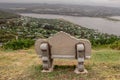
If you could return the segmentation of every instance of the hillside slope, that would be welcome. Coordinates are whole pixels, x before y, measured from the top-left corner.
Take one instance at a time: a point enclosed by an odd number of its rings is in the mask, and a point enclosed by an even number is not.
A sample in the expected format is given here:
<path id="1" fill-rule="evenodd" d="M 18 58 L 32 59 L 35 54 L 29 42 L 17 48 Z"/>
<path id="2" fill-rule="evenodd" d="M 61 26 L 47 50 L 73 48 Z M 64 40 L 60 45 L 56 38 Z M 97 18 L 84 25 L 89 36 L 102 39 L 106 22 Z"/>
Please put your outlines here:
<path id="1" fill-rule="evenodd" d="M 77 63 L 77 61 L 75 60 L 59 59 L 55 59 L 54 62 L 55 68 L 54 66 L 54 71 L 50 73 L 41 73 L 42 68 L 41 59 L 39 59 L 37 53 L 36 55 L 34 49 L 28 49 L 30 50 L 26 50 L 10 51 L 1 51 L 0 49 L 0 80 L 119 80 L 120 78 L 120 51 L 108 49 L 94 50 L 92 52 L 92 56 L 90 60 L 85 61 L 85 67 L 88 71 L 90 73 L 86 74 L 78 75 L 74 73 L 75 66 Z"/>
<path id="2" fill-rule="evenodd" d="M 33 39 L 35 40 L 39 38 L 47 38 L 60 31 L 63 31 L 72 35 L 73 36 L 75 36 L 77 38 L 83 38 L 83 39 L 85 38 L 90 40 L 93 45 L 109 44 L 115 42 L 115 41 L 120 39 L 120 37 L 119 36 L 104 34 L 106 33 L 101 33 L 92 29 L 90 29 L 83 27 L 79 25 L 74 24 L 70 22 L 60 19 L 41 19 L 26 17 L 20 17 L 22 18 L 12 19 L 14 20 L 9 20 L 5 22 L 0 24 L 0 30 L 1 36 L 0 34 L 1 39 L 0 37 L 0 42 L 6 42 L 16 38 L 17 35 L 19 39 L 23 38 L 25 39 L 30 38 L 28 39 Z M 11 35 L 11 37 L 7 36 L 10 35 Z M 1 35 L 4 34 L 6 35 Z"/>
<path id="3" fill-rule="evenodd" d="M 19 15 L 12 13 L 6 11 L 0 10 L 0 19 L 7 19 L 16 18 L 21 17 Z"/>

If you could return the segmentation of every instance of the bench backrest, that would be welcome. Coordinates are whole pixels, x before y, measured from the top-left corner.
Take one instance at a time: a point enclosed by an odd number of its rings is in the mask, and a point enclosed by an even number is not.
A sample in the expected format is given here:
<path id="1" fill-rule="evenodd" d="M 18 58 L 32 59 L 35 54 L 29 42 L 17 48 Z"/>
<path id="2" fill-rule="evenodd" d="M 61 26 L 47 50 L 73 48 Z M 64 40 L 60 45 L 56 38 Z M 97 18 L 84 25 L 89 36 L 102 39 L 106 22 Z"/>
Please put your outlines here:
<path id="1" fill-rule="evenodd" d="M 68 34 L 64 32 L 60 32 L 56 34 L 47 39 L 38 39 L 35 44 L 35 48 L 37 53 L 41 56 L 41 54 L 40 45 L 45 42 L 46 42 L 50 45 L 51 51 L 51 56 L 54 58 L 75 58 L 76 54 L 75 44 L 76 45 L 78 43 L 83 43 L 85 47 L 85 58 L 90 58 L 91 52 L 91 44 L 88 40 L 84 39 L 77 39 Z"/>

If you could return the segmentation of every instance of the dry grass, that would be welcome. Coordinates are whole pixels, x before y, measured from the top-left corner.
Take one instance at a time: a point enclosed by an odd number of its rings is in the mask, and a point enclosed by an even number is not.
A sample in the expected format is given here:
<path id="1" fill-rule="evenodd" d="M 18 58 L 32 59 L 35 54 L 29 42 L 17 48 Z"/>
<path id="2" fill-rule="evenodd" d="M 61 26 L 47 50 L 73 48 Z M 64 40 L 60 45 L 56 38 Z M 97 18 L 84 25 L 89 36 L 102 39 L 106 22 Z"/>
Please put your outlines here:
<path id="1" fill-rule="evenodd" d="M 87 74 L 78 75 L 73 73 L 76 63 L 77 65 L 77 61 L 75 60 L 70 60 L 64 59 L 58 60 L 60 59 L 55 59 L 54 63 L 55 67 L 53 72 L 51 73 L 41 73 L 42 68 L 41 63 L 41 61 L 35 53 L 34 49 L 30 49 L 28 50 L 9 51 L 0 51 L 0 80 L 119 80 L 120 78 L 120 51 L 107 49 L 95 50 L 92 51 L 92 57 L 90 60 L 86 60 L 85 65 L 89 73 Z"/>

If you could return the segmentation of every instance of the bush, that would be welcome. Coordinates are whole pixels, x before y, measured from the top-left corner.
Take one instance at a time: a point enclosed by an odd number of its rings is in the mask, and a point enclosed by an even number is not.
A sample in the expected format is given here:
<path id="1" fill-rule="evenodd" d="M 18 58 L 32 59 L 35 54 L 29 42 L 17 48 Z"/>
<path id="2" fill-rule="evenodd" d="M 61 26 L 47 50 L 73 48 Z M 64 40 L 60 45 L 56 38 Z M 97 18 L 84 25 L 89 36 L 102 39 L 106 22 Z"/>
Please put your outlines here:
<path id="1" fill-rule="evenodd" d="M 21 39 L 17 40 L 12 40 L 3 45 L 3 48 L 6 49 L 10 49 L 14 50 L 23 49 L 30 48 L 34 43 L 34 41 L 29 39 Z"/>
<path id="2" fill-rule="evenodd" d="M 111 43 L 110 48 L 120 50 L 120 40 L 119 40 L 117 41 L 115 41 L 112 45 Z"/>

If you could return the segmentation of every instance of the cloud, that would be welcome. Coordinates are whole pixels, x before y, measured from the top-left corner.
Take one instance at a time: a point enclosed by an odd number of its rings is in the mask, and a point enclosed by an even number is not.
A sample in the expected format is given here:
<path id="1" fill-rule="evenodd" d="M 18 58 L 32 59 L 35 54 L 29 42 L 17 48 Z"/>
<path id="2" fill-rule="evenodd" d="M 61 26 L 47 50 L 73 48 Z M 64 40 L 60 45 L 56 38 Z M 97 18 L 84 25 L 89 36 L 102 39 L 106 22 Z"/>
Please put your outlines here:
<path id="1" fill-rule="evenodd" d="M 120 1 L 120 0 L 4 0 L 0 0 L 0 2 L 4 2 L 13 3 L 65 3 L 78 4 L 82 3 L 83 4 L 93 4 L 94 6 L 94 3 L 99 4 L 110 4 L 111 6 L 112 2 L 114 4 L 118 4 L 118 1 Z"/>
<path id="2" fill-rule="evenodd" d="M 104 2 L 109 0 L 0 0 L 0 2 L 63 2 L 68 3 L 70 2 L 73 3 L 71 2 L 75 3 L 88 2 Z"/>

